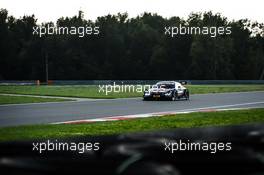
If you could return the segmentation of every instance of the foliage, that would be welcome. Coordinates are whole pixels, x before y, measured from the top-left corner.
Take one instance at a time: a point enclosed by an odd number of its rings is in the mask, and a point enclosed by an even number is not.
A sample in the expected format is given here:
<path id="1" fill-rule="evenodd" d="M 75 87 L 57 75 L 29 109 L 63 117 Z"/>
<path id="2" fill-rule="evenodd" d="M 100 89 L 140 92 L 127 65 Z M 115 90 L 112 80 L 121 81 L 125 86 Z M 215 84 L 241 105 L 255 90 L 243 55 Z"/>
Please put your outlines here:
<path id="1" fill-rule="evenodd" d="M 49 79 L 70 79 L 74 80 L 87 79 L 263 79 L 264 73 L 264 49 L 263 24 L 253 23 L 247 20 L 229 21 L 224 17 L 219 14 L 213 14 L 212 12 L 198 13 L 193 13 L 185 20 L 179 17 L 164 18 L 156 14 L 146 13 L 134 18 L 128 18 L 128 14 L 121 14 L 98 17 L 96 21 L 85 20 L 81 11 L 78 16 L 71 17 L 63 17 L 57 20 L 56 24 L 51 22 L 38 25 L 37 19 L 34 15 L 30 16 L 24 16 L 18 19 L 8 15 L 8 11 L 4 9 L 0 9 L 0 80 L 45 80 L 45 60 L 47 57 L 49 64 Z M 176 26 L 181 25 L 194 26 L 232 26 L 232 35 L 223 35 L 212 38 L 206 35 L 180 35 L 172 38 L 164 34 L 164 26 Z M 41 37 L 32 34 L 32 28 L 35 26 L 46 26 L 49 24 L 55 26 L 99 26 L 101 34 L 88 36 L 81 38 L 75 35 L 52 35 Z M 254 32 L 257 28 L 259 32 Z"/>

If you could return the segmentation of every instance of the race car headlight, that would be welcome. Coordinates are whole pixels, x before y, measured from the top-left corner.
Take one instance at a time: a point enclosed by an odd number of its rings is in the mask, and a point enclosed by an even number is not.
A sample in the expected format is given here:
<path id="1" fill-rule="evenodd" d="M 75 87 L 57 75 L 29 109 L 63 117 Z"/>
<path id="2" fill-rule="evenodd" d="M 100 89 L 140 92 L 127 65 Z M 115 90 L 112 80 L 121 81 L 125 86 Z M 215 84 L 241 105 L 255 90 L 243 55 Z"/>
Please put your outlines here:
<path id="1" fill-rule="evenodd" d="M 166 96 L 170 96 L 172 93 L 172 91 L 168 91 L 170 92 L 166 92 L 165 95 Z"/>
<path id="2" fill-rule="evenodd" d="M 150 94 L 150 91 L 145 91 L 144 95 L 147 96 L 151 95 Z"/>

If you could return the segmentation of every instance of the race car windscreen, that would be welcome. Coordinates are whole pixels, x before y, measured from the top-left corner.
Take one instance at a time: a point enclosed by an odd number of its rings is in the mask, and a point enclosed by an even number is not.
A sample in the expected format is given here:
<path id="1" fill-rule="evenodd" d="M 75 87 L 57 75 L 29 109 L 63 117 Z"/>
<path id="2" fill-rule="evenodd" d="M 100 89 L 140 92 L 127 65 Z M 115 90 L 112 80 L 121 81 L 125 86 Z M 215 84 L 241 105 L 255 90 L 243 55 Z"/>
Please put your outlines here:
<path id="1" fill-rule="evenodd" d="M 175 84 L 157 84 L 157 86 L 158 88 L 171 89 L 175 88 Z"/>

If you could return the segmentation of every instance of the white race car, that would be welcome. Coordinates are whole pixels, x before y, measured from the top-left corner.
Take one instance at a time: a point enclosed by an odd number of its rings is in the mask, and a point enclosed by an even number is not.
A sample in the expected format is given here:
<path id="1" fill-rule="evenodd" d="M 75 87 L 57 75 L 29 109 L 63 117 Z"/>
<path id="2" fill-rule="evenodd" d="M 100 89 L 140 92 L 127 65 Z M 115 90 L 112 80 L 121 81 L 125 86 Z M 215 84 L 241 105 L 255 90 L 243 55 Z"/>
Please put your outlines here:
<path id="1" fill-rule="evenodd" d="M 148 89 L 145 90 L 143 96 L 143 100 L 163 99 L 168 100 L 174 101 L 178 99 L 183 99 L 181 98 L 188 100 L 189 98 L 189 90 L 180 83 L 175 81 L 161 81 L 152 86 L 152 88 Z"/>

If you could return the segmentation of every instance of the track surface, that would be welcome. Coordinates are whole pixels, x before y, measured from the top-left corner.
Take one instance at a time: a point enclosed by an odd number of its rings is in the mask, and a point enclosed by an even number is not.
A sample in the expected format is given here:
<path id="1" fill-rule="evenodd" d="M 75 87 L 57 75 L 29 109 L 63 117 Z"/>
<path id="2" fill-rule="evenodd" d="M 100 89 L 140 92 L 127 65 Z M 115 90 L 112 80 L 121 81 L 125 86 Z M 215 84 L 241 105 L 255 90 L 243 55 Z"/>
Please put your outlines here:
<path id="1" fill-rule="evenodd" d="M 142 101 L 142 98 L 120 99 L 96 100 L 69 102 L 65 102 L 38 104 L 7 105 L 0 106 L 0 127 L 33 124 L 39 124 L 77 120 L 101 118 L 106 117 L 128 115 L 139 114 L 154 113 L 156 112 L 183 111 L 215 109 L 232 108 L 253 108 L 260 107 L 264 108 L 264 92 L 243 92 L 241 93 L 227 93 L 211 94 L 191 95 L 191 99 L 188 101 L 183 100 L 179 101 Z"/>

